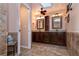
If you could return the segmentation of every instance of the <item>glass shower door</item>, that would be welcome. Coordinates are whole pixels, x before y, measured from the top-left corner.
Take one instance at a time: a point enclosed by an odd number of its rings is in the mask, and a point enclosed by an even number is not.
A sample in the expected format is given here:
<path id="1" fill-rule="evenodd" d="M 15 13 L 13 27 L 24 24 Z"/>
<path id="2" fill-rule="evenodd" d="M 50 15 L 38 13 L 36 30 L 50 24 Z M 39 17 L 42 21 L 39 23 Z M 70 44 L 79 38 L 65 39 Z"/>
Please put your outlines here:
<path id="1" fill-rule="evenodd" d="M 8 27 L 7 22 L 7 4 L 1 3 L 0 3 L 0 56 L 6 56 L 7 54 L 7 40 L 6 39 L 8 30 L 7 27 Z"/>

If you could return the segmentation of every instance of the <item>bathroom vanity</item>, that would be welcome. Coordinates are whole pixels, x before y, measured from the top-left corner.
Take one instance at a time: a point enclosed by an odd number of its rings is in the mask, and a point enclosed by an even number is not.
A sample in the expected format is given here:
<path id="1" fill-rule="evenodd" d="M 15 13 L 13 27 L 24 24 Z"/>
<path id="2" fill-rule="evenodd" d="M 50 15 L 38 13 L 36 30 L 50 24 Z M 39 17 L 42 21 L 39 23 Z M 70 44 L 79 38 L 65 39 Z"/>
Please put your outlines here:
<path id="1" fill-rule="evenodd" d="M 64 32 L 32 32 L 32 41 L 35 42 L 44 43 L 53 44 L 57 45 L 66 46 L 66 33 Z"/>
<path id="2" fill-rule="evenodd" d="M 58 16 L 54 17 L 51 18 L 51 21 L 50 21 L 49 17 L 50 18 L 49 16 L 45 16 L 45 18 L 43 19 L 38 19 L 37 22 L 37 30 L 33 31 L 32 32 L 32 40 L 33 42 L 37 42 L 44 43 L 57 45 L 66 46 L 66 31 L 62 29 L 62 16 Z M 48 24 L 52 23 L 51 24 L 51 26 Z M 49 28 L 51 27 L 51 29 Z"/>

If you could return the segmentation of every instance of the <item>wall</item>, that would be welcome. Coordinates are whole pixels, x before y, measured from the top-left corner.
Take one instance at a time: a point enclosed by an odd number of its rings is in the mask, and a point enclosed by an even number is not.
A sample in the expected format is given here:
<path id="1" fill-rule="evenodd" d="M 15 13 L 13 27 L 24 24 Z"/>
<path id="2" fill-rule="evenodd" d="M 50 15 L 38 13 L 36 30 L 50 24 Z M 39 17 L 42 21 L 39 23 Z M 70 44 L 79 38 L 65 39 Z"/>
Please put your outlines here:
<path id="1" fill-rule="evenodd" d="M 70 55 L 79 55 L 79 4 L 75 3 L 77 4 L 73 3 L 72 6 L 72 11 L 69 12 L 70 16 L 70 22 L 65 25 L 67 25 L 66 29 L 67 27 L 66 31 L 67 29 L 67 47 L 70 53 Z"/>
<path id="2" fill-rule="evenodd" d="M 62 29 L 59 29 L 59 31 L 65 31 L 66 30 L 66 26 L 65 23 L 66 25 L 65 14 L 64 16 L 65 12 L 63 12 L 62 17 Z M 50 21 L 49 19 L 50 23 L 50 31 L 56 30 L 57 29 L 52 29 L 52 15 L 54 14 L 50 15 Z"/>
<path id="3" fill-rule="evenodd" d="M 39 17 L 35 17 L 35 19 L 33 16 L 32 21 L 32 31 L 39 31 L 37 28 L 37 18 Z M 41 31 L 45 31 L 45 23 L 44 24 L 44 28 L 42 29 L 39 30 Z M 45 22 L 45 18 L 40 18 L 44 20 L 44 22 Z M 44 17 L 43 15 L 42 17 Z"/>
<path id="4" fill-rule="evenodd" d="M 55 14 L 55 13 L 65 13 L 66 10 L 66 4 L 65 3 L 64 4 L 63 3 L 54 3 L 52 7 L 46 8 L 47 12 L 46 12 L 46 15 L 49 15 L 50 16 L 50 20 L 51 20 L 51 17 L 53 14 Z M 34 27 L 32 23 L 32 30 L 34 30 L 37 31 L 37 29 L 36 29 L 36 17 L 40 16 L 41 15 L 39 11 L 40 11 L 41 6 L 38 2 L 37 4 L 32 4 L 32 22 L 34 22 Z M 63 27 L 62 30 L 65 30 L 65 20 L 63 15 Z M 50 29 L 52 31 L 51 26 L 50 26 Z M 50 21 L 51 22 L 51 21 Z"/>
<path id="5" fill-rule="evenodd" d="M 65 23 L 66 25 L 65 14 L 64 16 L 65 12 L 62 16 L 62 29 L 58 29 L 61 31 L 61 30 L 64 31 L 66 30 L 66 26 Z M 32 28 L 33 31 L 38 31 L 37 28 L 36 24 L 37 26 L 36 21 L 37 21 L 35 16 L 34 18 L 33 16 L 32 20 L 33 21 L 31 22 L 35 24 L 32 24 Z M 49 23 L 50 27 L 49 25 L 49 31 L 54 31 L 56 29 L 52 29 L 52 15 L 54 14 L 49 14 Z M 44 31 L 44 29 L 41 30 Z"/>
<path id="6" fill-rule="evenodd" d="M 8 32 L 12 34 L 13 36 L 13 34 L 17 34 L 17 39 L 18 37 L 17 41 L 19 42 L 18 45 L 18 54 L 20 54 L 20 46 L 21 48 L 20 43 L 20 31 L 19 33 L 20 25 L 20 4 L 16 3 L 9 3 L 8 6 Z M 26 48 L 31 48 L 31 4 L 25 4 L 27 3 L 23 4 L 29 8 L 29 13 L 28 26 L 28 37 L 29 35 L 28 40 L 28 47 Z M 16 36 L 15 35 L 15 37 L 16 37 Z"/>
<path id="7" fill-rule="evenodd" d="M 8 28 L 6 27 L 8 27 L 7 22 L 8 18 L 7 20 L 8 17 L 7 14 L 8 16 L 8 12 L 6 11 L 8 11 L 7 7 L 8 7 L 6 3 L 5 4 L 3 3 L 4 4 L 0 3 L 0 55 L 2 55 L 6 56 L 7 54 L 7 42 L 6 38 L 7 36 L 7 32 Z"/>
<path id="8" fill-rule="evenodd" d="M 79 13 L 78 15 L 79 11 L 78 13 L 79 8 L 79 4 L 77 3 L 78 4 L 73 4 L 72 6 L 73 10 L 69 12 L 70 16 L 70 23 L 67 23 L 68 27 L 67 25 L 67 31 L 70 32 L 79 32 L 79 26 L 78 28 L 79 22 L 78 24 L 79 20 Z"/>
<path id="9" fill-rule="evenodd" d="M 11 34 L 13 38 L 17 41 L 18 45 L 18 50 L 17 48 L 18 51 L 17 53 L 19 56 L 20 52 L 20 40 L 18 32 L 19 33 L 18 29 L 19 31 L 19 4 L 17 3 L 9 3 L 8 6 L 8 34 Z M 16 35 L 15 36 L 15 34 L 16 34 Z M 19 43 L 18 44 L 18 42 L 19 42 Z"/>
<path id="10" fill-rule="evenodd" d="M 8 29 L 9 27 L 9 32 L 18 32 L 18 23 L 19 25 L 18 19 L 19 21 L 18 14 L 18 5 L 20 5 L 16 3 L 12 4 L 13 3 L 9 4 L 8 5 L 8 22 L 9 20 L 8 24 L 9 23 L 8 27 L 9 25 Z"/>

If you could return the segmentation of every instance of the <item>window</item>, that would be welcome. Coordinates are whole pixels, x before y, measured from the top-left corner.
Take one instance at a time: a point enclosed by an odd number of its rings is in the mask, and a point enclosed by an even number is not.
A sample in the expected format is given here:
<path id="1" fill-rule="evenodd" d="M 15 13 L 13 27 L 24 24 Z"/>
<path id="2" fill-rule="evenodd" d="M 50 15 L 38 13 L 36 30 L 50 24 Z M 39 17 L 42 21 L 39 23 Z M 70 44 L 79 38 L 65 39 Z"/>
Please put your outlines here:
<path id="1" fill-rule="evenodd" d="M 41 3 L 42 7 L 45 8 L 53 6 L 52 5 L 52 3 Z"/>

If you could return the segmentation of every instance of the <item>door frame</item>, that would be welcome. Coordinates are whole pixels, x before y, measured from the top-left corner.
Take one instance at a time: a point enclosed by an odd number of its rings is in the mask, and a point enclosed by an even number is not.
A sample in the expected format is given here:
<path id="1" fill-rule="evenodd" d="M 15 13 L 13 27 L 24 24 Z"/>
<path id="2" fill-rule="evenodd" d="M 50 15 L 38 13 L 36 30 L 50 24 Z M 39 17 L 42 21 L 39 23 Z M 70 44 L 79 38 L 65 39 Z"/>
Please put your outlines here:
<path id="1" fill-rule="evenodd" d="M 25 48 L 31 49 L 31 40 L 32 42 L 31 33 L 31 8 L 29 4 L 25 3 L 23 3 L 24 7 L 25 5 L 28 10 L 29 8 L 28 13 L 29 11 L 28 16 L 28 47 L 22 47 Z M 20 42 L 21 38 L 20 37 L 21 33 L 20 32 L 20 8 L 21 4 L 19 4 L 18 7 L 18 12 L 19 18 L 19 22 L 18 35 L 18 42 Z M 20 49 L 22 46 L 21 47 L 20 43 L 18 43 L 18 55 L 20 55 Z"/>

